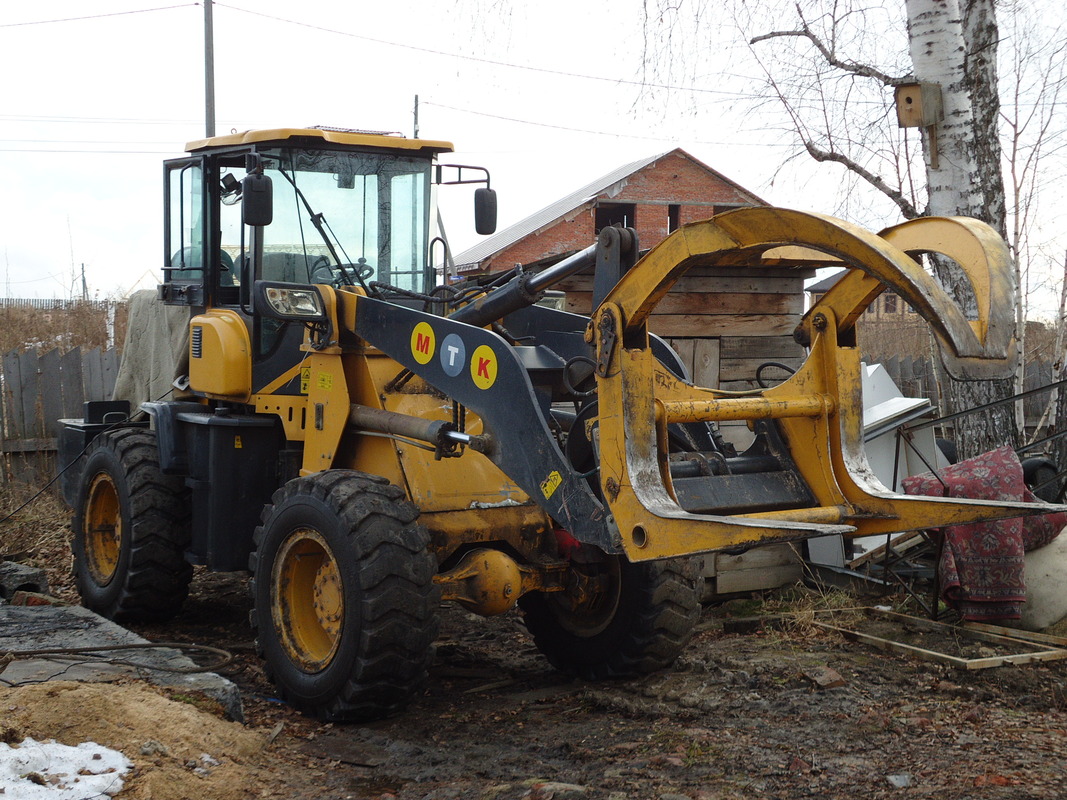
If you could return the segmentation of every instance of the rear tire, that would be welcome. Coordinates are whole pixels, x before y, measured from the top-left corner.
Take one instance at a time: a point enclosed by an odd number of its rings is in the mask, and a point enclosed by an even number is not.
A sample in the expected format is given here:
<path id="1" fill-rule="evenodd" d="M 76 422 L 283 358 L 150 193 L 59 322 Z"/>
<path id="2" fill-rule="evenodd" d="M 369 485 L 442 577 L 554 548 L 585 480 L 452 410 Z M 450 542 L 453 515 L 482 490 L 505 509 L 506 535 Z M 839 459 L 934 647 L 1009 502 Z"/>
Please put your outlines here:
<path id="1" fill-rule="evenodd" d="M 333 470 L 292 480 L 276 492 L 255 533 L 255 549 L 251 557 L 253 612 L 258 650 L 282 699 L 305 713 L 326 721 L 355 722 L 381 718 L 401 711 L 425 680 L 437 632 L 436 610 L 440 594 L 433 581 L 437 561 L 428 550 L 428 534 L 415 522 L 418 512 L 401 489 L 376 476 L 346 470 Z"/>
<path id="2" fill-rule="evenodd" d="M 160 470 L 155 434 L 141 429 L 125 429 L 102 434 L 94 441 L 84 460 L 72 522 L 75 578 L 84 606 L 110 619 L 161 620 L 175 616 L 187 596 L 193 568 L 184 557 L 190 542 L 190 496 L 180 477 L 164 475 Z"/>
<path id="3" fill-rule="evenodd" d="M 573 568 L 588 575 L 595 573 L 605 590 L 595 600 L 575 603 L 570 592 L 545 593 L 533 592 L 520 598 L 526 625 L 539 649 L 554 667 L 589 680 L 626 677 L 658 671 L 669 666 L 688 644 L 700 615 L 699 577 L 692 562 L 687 559 L 633 563 L 620 556 L 605 556 L 595 565 L 575 564 Z"/>

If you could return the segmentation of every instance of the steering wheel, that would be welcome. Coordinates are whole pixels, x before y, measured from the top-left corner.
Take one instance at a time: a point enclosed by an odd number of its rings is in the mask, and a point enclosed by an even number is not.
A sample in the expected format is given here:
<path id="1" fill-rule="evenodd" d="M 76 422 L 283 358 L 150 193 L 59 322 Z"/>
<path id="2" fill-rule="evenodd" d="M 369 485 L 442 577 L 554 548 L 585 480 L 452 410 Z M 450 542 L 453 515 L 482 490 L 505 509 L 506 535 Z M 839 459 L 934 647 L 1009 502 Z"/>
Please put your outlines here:
<path id="1" fill-rule="evenodd" d="M 365 259 L 360 258 L 355 264 L 341 264 L 337 266 L 345 275 L 356 275 L 362 282 L 374 275 L 375 271 L 374 267 L 367 265 Z"/>

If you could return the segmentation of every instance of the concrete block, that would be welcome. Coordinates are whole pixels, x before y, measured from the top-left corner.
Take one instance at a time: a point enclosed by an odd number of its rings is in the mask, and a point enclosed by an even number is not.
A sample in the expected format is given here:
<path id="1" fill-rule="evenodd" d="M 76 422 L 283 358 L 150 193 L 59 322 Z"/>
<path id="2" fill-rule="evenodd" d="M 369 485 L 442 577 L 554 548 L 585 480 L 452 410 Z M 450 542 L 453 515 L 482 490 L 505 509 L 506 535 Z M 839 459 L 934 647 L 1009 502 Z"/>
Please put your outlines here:
<path id="1" fill-rule="evenodd" d="M 0 607 L 0 653 L 12 652 L 16 657 L 2 672 L 3 685 L 12 686 L 54 680 L 68 680 L 92 682 L 113 682 L 120 678 L 138 678 L 162 687 L 182 692 L 198 693 L 218 702 L 230 720 L 244 721 L 239 688 L 229 680 L 211 672 L 179 673 L 167 669 L 196 667 L 194 662 L 180 651 L 172 648 L 153 648 L 112 651 L 102 650 L 99 655 L 83 656 L 60 654 L 19 656 L 23 652 L 57 648 L 79 648 L 151 643 L 81 606 L 26 606 L 4 605 Z M 115 659 L 130 663 L 117 664 L 108 659 Z"/>
<path id="2" fill-rule="evenodd" d="M 28 591 L 47 595 L 49 587 L 46 574 L 43 569 L 9 561 L 0 562 L 0 597 L 9 602 L 17 590 Z"/>

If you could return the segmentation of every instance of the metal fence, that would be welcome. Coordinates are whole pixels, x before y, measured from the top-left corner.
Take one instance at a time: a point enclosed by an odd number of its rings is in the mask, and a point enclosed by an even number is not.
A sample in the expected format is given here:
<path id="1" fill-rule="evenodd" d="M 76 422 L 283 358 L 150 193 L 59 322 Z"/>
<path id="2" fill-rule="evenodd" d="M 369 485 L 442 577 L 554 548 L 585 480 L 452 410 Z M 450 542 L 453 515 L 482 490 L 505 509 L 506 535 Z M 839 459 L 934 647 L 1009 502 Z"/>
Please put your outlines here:
<path id="1" fill-rule="evenodd" d="M 905 397 L 925 397 L 936 405 L 940 404 L 939 392 L 934 366 L 928 359 L 908 357 L 885 358 L 880 362 Z M 1027 363 L 1023 391 L 1034 390 L 1052 384 L 1052 364 L 1047 361 Z M 1049 397 L 1047 393 L 1040 393 L 1023 399 L 1026 420 L 1028 426 L 1035 424 L 1044 413 Z M 941 413 L 948 413 L 943 408 Z"/>
<path id="2" fill-rule="evenodd" d="M 0 308 L 31 308 L 37 310 L 67 310 L 73 307 L 84 307 L 101 311 L 105 311 L 116 306 L 116 302 L 108 300 L 78 300 L 56 299 L 26 298 L 0 298 Z"/>
<path id="3" fill-rule="evenodd" d="M 64 353 L 54 350 L 39 354 L 34 350 L 12 351 L 3 356 L 0 383 L 3 395 L 0 404 L 0 454 L 3 464 L 3 480 L 43 484 L 54 475 L 59 418 L 82 418 L 83 402 L 110 399 L 118 371 L 119 355 L 116 349 L 83 351 L 75 348 Z"/>

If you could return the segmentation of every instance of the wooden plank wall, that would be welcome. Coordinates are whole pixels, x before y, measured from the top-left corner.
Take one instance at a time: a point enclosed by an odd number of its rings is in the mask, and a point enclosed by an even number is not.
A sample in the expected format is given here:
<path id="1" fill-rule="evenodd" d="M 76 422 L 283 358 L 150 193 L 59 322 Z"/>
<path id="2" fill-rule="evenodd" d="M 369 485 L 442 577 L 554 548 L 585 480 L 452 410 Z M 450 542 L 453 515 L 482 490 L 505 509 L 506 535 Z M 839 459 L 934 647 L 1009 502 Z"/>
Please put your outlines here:
<path id="1" fill-rule="evenodd" d="M 669 340 L 686 362 L 697 385 L 732 390 L 756 388 L 755 373 L 760 364 L 769 361 L 781 362 L 795 368 L 803 362 L 805 350 L 793 341 L 792 334 L 802 315 L 804 303 L 803 282 L 811 270 L 783 268 L 739 267 L 735 268 L 695 268 L 679 279 L 653 311 L 649 325 L 651 331 Z M 587 315 L 591 313 L 593 275 L 579 274 L 559 285 L 566 293 L 566 310 Z"/>
<path id="2" fill-rule="evenodd" d="M 56 441 L 60 418 L 81 418 L 84 401 L 110 399 L 118 371 L 119 355 L 114 348 L 103 351 L 98 348 L 84 352 L 76 348 L 62 354 L 57 349 L 41 354 L 33 350 L 10 352 L 3 356 L 0 377 L 3 395 L 0 405 L 0 456 L 3 466 L 0 479 L 42 484 L 54 476 Z"/>
<path id="3" fill-rule="evenodd" d="M 806 353 L 791 337 L 804 311 L 804 281 L 813 271 L 805 268 L 745 267 L 694 268 L 681 277 L 655 308 L 649 320 L 650 331 L 667 339 L 686 365 L 696 385 L 731 391 L 755 389 L 757 369 L 766 362 L 777 362 L 795 370 L 803 363 Z M 591 313 L 593 279 L 591 274 L 580 274 L 570 278 L 558 287 L 566 292 L 565 310 L 587 315 Z M 743 423 L 722 425 L 725 437 L 739 446 L 746 446 L 750 438 Z M 789 373 L 778 369 L 767 369 L 763 376 L 773 384 L 785 379 Z"/>

